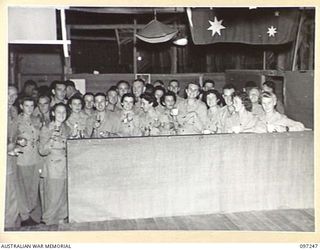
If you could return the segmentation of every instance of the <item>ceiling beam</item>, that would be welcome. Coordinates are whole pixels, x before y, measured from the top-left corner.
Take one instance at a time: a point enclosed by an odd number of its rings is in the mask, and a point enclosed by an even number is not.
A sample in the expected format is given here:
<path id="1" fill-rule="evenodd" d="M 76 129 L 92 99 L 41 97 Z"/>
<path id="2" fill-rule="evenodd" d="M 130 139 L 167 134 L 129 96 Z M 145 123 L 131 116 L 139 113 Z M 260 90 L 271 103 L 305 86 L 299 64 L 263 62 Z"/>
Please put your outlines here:
<path id="1" fill-rule="evenodd" d="M 71 39 L 72 40 L 86 40 L 101 41 L 116 41 L 116 38 L 114 37 L 100 37 L 84 36 L 73 36 L 72 34 Z"/>
<path id="2" fill-rule="evenodd" d="M 94 13 L 118 14 L 153 14 L 155 9 L 157 13 L 182 13 L 185 11 L 183 7 L 104 7 L 94 8 L 96 7 L 86 8 L 72 7 L 67 11 L 76 11 Z"/>
<path id="3" fill-rule="evenodd" d="M 133 29 L 135 28 L 133 24 L 98 24 L 100 25 L 95 24 L 91 25 L 92 24 L 88 25 L 76 24 L 78 25 L 68 25 L 71 29 L 86 30 L 99 30 L 106 29 L 104 30 L 113 29 Z M 147 25 L 145 24 L 137 24 L 136 27 L 137 29 L 141 29 L 145 27 Z M 176 27 L 180 28 L 184 28 L 186 26 L 184 25 L 177 25 Z M 167 26 L 174 27 L 174 25 L 173 25 L 169 25 Z"/>

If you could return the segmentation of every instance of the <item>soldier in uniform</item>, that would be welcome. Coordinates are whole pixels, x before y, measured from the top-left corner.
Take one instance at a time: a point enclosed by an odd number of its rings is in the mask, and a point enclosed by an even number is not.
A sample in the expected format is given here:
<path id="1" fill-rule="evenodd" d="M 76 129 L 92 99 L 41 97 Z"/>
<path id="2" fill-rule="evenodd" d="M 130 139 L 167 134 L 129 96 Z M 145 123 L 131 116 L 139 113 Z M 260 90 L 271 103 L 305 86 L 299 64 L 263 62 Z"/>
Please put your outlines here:
<path id="1" fill-rule="evenodd" d="M 135 106 L 134 108 L 136 113 L 142 112 L 141 111 L 141 99 L 140 97 L 143 92 L 144 94 L 145 89 L 146 89 L 144 80 L 140 79 L 135 79 L 132 86 L 132 93 L 134 94 L 135 98 Z"/>
<path id="2" fill-rule="evenodd" d="M 221 108 L 220 116 L 221 132 L 222 133 L 226 133 L 226 120 L 228 119 L 234 114 L 235 110 L 233 104 L 233 100 L 232 96 L 236 89 L 234 85 L 232 84 L 225 84 L 223 88 L 223 94 L 222 94 L 224 101 L 226 105 Z"/>
<path id="3" fill-rule="evenodd" d="M 276 85 L 275 87 L 275 82 L 271 81 L 265 81 L 262 85 L 262 90 L 263 92 L 267 92 L 274 93 L 276 95 L 275 89 Z M 280 113 L 280 114 L 284 114 L 285 113 L 284 106 L 280 99 L 277 98 L 277 102 L 275 107 L 276 111 Z"/>
<path id="4" fill-rule="evenodd" d="M 128 82 L 124 80 L 120 80 L 117 84 L 118 99 L 117 104 L 116 104 L 119 109 L 123 108 L 122 107 L 122 105 L 121 101 L 124 94 L 129 93 L 130 93 L 130 86 Z"/>
<path id="5" fill-rule="evenodd" d="M 61 81 L 58 81 L 56 80 L 51 83 L 51 91 L 53 96 L 50 105 L 50 107 L 52 107 L 56 104 L 61 102 L 65 104 L 67 104 L 66 93 L 66 86 L 65 82 Z"/>
<path id="6" fill-rule="evenodd" d="M 48 225 L 57 224 L 63 222 L 67 217 L 67 187 L 66 180 L 67 176 L 66 157 L 66 143 L 67 139 L 70 135 L 70 128 L 66 125 L 67 113 L 67 106 L 62 103 L 58 103 L 53 107 L 52 116 L 52 121 L 46 126 L 42 127 L 40 135 L 40 140 L 39 151 L 41 155 L 45 157 L 45 161 L 42 176 L 44 179 L 44 188 L 43 186 L 44 193 L 42 222 Z"/>
<path id="7" fill-rule="evenodd" d="M 259 91 L 258 87 L 253 87 L 248 91 L 250 100 L 251 100 L 252 104 L 252 111 L 253 115 L 259 116 L 260 115 L 264 112 L 262 106 L 259 102 L 260 96 L 260 89 Z"/>
<path id="8" fill-rule="evenodd" d="M 96 109 L 93 124 L 93 128 L 91 136 L 93 138 L 103 138 L 107 137 L 114 136 L 116 132 L 116 128 L 115 124 L 117 119 L 117 113 L 106 110 L 106 95 L 103 93 L 97 93 L 95 96 L 95 105 Z"/>
<path id="9" fill-rule="evenodd" d="M 277 96 L 273 93 L 267 92 L 263 92 L 261 96 L 261 101 L 264 113 L 258 116 L 258 120 L 254 129 L 254 132 L 260 133 L 264 133 L 266 132 L 270 133 L 275 132 L 302 131 L 306 129 L 303 124 L 299 122 L 295 121 L 280 113 L 276 110 L 277 100 Z"/>
<path id="10" fill-rule="evenodd" d="M 83 111 L 91 118 L 94 116 L 94 94 L 90 92 L 87 92 L 83 97 L 85 104 Z"/>
<path id="11" fill-rule="evenodd" d="M 186 88 L 187 99 L 184 100 L 177 105 L 178 113 L 178 121 L 179 123 L 178 134 L 197 134 L 202 133 L 204 124 L 207 118 L 207 108 L 205 104 L 201 100 L 197 99 L 200 93 L 200 85 L 195 83 L 189 83 L 187 89 Z"/>
<path id="12" fill-rule="evenodd" d="M 16 147 L 16 138 L 15 138 L 12 130 L 14 126 L 13 122 L 17 119 L 18 113 L 16 107 L 13 106 L 16 100 L 18 95 L 18 89 L 14 86 L 8 86 L 8 120 L 7 127 L 8 131 L 7 136 L 7 158 L 6 181 L 5 209 L 5 228 L 15 227 L 17 219 L 19 214 L 17 196 L 17 192 L 16 188 L 17 184 L 16 173 L 16 157 L 19 152 Z"/>
<path id="13" fill-rule="evenodd" d="M 117 106 L 118 98 L 118 94 L 116 86 L 111 86 L 107 92 L 106 95 L 106 97 L 108 101 L 108 103 L 106 107 L 106 110 L 108 110 L 112 112 L 116 112 L 120 110 L 121 109 Z"/>
<path id="14" fill-rule="evenodd" d="M 20 107 L 22 111 L 14 122 L 14 127 L 13 129 L 15 137 L 17 140 L 18 147 L 21 152 L 17 158 L 17 178 L 18 184 L 17 189 L 19 210 L 22 221 L 21 226 L 27 226 L 37 224 L 31 217 L 31 213 L 37 205 L 38 199 L 39 172 L 40 164 L 40 157 L 38 152 L 39 132 L 41 125 L 40 119 L 32 115 L 35 105 L 35 100 L 30 97 L 24 97 L 21 101 Z"/>
<path id="15" fill-rule="evenodd" d="M 176 104 L 175 104 L 176 106 L 185 99 L 179 96 L 180 87 L 180 84 L 178 80 L 174 79 L 173 79 L 171 80 L 170 81 L 168 86 L 168 90 L 174 92 L 176 96 Z"/>
<path id="16" fill-rule="evenodd" d="M 47 124 L 50 123 L 50 109 L 51 97 L 47 95 L 40 95 L 38 99 L 37 106 L 34 111 L 32 116 L 39 117 L 42 126 Z"/>

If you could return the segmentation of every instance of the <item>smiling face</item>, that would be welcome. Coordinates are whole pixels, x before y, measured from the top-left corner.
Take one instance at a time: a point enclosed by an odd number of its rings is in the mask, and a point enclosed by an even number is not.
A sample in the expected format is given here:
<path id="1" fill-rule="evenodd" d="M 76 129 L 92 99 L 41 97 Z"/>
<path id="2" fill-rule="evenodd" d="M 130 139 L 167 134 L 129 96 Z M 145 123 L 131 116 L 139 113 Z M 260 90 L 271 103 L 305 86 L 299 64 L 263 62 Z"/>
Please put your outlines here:
<path id="1" fill-rule="evenodd" d="M 112 90 L 113 91 L 108 91 L 107 95 L 108 97 L 108 102 L 113 105 L 115 105 L 117 103 L 118 99 L 118 94 L 117 92 Z"/>
<path id="2" fill-rule="evenodd" d="M 133 97 L 127 96 L 125 97 L 124 98 L 122 104 L 123 110 L 127 111 L 131 111 L 133 109 L 134 105 L 134 101 Z"/>
<path id="3" fill-rule="evenodd" d="M 62 123 L 66 120 L 67 114 L 67 112 L 65 106 L 60 105 L 58 106 L 57 106 L 53 112 L 54 113 L 55 121 L 61 123 Z"/>
<path id="4" fill-rule="evenodd" d="M 175 102 L 174 97 L 170 95 L 166 96 L 165 95 L 164 102 L 165 106 L 168 110 L 172 110 L 174 108 Z"/>
<path id="5" fill-rule="evenodd" d="M 223 97 L 225 101 L 227 106 L 231 106 L 233 105 L 232 94 L 236 91 L 233 88 L 231 89 L 224 89 L 223 92 Z"/>
<path id="6" fill-rule="evenodd" d="M 262 97 L 261 102 L 263 109 L 266 113 L 274 112 L 273 111 L 276 104 L 276 98 L 268 97 Z"/>
<path id="7" fill-rule="evenodd" d="M 211 93 L 207 95 L 207 104 L 209 107 L 209 108 L 217 106 L 218 99 L 217 98 L 215 94 Z"/>
<path id="8" fill-rule="evenodd" d="M 196 99 L 196 98 L 199 94 L 199 86 L 196 84 L 189 84 L 187 89 L 186 90 L 186 94 L 187 92 L 188 99 Z"/>
<path id="9" fill-rule="evenodd" d="M 160 103 L 160 99 L 164 94 L 164 92 L 162 91 L 163 90 L 157 89 L 154 94 L 154 95 L 156 98 L 158 103 Z"/>
<path id="10" fill-rule="evenodd" d="M 179 84 L 177 81 L 173 81 L 169 83 L 168 90 L 172 91 L 173 92 L 177 95 L 177 93 L 178 93 L 180 89 Z"/>
<path id="11" fill-rule="evenodd" d="M 105 111 L 106 105 L 106 98 L 103 96 L 98 95 L 98 96 L 95 97 L 95 104 L 96 110 L 100 112 Z"/>
<path id="12" fill-rule="evenodd" d="M 255 88 L 254 88 L 250 90 L 249 93 L 249 97 L 252 103 L 258 103 L 260 94 L 259 90 Z"/>
<path id="13" fill-rule="evenodd" d="M 143 93 L 144 89 L 144 84 L 140 81 L 135 81 L 133 84 L 132 93 L 133 91 L 133 93 L 136 98 L 139 98 L 142 93 Z"/>
<path id="14" fill-rule="evenodd" d="M 84 98 L 85 104 L 85 108 L 90 110 L 93 109 L 94 105 L 94 96 L 92 95 L 86 95 Z"/>
<path id="15" fill-rule="evenodd" d="M 118 87 L 118 93 L 121 98 L 124 94 L 129 93 L 130 89 L 128 84 L 125 82 L 121 82 Z"/>

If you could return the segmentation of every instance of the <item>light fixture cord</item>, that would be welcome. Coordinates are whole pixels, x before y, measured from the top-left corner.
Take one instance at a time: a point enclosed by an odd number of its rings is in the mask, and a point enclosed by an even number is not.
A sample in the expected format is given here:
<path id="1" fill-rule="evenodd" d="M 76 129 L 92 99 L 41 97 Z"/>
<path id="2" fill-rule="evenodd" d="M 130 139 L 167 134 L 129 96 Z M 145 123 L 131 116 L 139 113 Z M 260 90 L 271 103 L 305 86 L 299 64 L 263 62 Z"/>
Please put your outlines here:
<path id="1" fill-rule="evenodd" d="M 157 13 L 155 8 L 154 11 L 154 19 L 157 20 Z"/>

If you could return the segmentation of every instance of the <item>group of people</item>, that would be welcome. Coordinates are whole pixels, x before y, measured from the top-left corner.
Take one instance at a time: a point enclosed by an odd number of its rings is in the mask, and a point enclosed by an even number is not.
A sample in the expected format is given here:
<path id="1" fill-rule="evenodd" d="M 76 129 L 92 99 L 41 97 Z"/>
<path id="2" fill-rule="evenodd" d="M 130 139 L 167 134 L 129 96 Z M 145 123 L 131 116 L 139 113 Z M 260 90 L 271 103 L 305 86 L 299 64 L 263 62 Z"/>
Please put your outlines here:
<path id="1" fill-rule="evenodd" d="M 185 92 L 186 98 L 179 97 L 180 85 L 179 80 L 171 80 L 166 88 L 161 79 L 151 84 L 147 84 L 141 79 L 136 79 L 131 83 L 123 80 L 108 89 L 106 93 L 90 93 L 80 94 L 73 81 L 53 81 L 50 87 L 38 87 L 34 81 L 30 80 L 26 82 L 21 92 L 14 86 L 8 86 L 8 134 L 7 143 L 8 147 L 6 201 L 6 227 L 12 227 L 20 214 L 21 226 L 28 226 L 38 224 L 30 217 L 40 200 L 42 215 L 42 223 L 49 225 L 53 224 L 62 223 L 67 220 L 67 190 L 66 143 L 68 139 L 171 135 L 196 134 L 235 133 L 251 132 L 256 133 L 298 131 L 304 130 L 304 125 L 285 116 L 283 106 L 274 93 L 275 85 L 272 81 L 264 82 L 261 89 L 254 83 L 248 84 L 247 88 L 238 91 L 233 84 L 226 84 L 221 93 L 215 89 L 215 84 L 213 80 L 205 80 L 202 87 L 198 83 L 192 82 L 188 83 Z"/>

